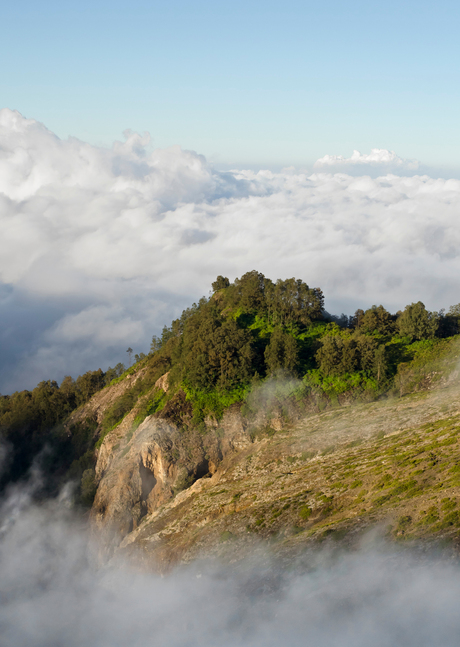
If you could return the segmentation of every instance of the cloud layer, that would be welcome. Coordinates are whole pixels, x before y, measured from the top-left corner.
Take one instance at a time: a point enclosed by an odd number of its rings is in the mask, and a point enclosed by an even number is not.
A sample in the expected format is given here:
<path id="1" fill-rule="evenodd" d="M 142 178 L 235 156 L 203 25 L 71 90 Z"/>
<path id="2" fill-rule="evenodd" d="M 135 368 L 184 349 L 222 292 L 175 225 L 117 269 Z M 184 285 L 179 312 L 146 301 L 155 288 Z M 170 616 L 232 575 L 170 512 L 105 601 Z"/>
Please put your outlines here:
<path id="1" fill-rule="evenodd" d="M 285 644 L 295 647 L 393 647 L 398 644 L 407 647 L 450 647 L 458 644 L 460 625 L 458 602 L 460 591 L 460 573 L 457 562 L 385 549 L 368 536 L 359 551 L 341 554 L 326 547 L 320 552 L 309 551 L 287 569 L 270 560 L 270 554 L 259 547 L 257 559 L 229 566 L 202 562 L 178 570 L 163 578 L 148 573 L 143 565 L 141 572 L 116 563 L 102 569 L 96 569 L 81 522 L 73 516 L 66 499 L 33 505 L 28 490 L 15 488 L 0 506 L 0 623 L 2 630 L 2 647 L 47 647 L 51 645 L 109 647 L 163 645 L 167 647 L 204 647 L 246 645 L 250 647 L 278 647 Z"/>
<path id="2" fill-rule="evenodd" d="M 98 148 L 75 139 L 61 140 L 40 123 L 6 109 L 0 111 L 0 310 L 2 318 L 0 392 L 32 387 L 41 379 L 79 373 L 125 360 L 128 344 L 137 352 L 148 349 L 150 337 L 193 301 L 206 293 L 218 273 L 233 278 L 255 268 L 273 279 L 295 276 L 324 290 L 329 311 L 349 311 L 380 302 L 393 311 L 419 298 L 434 310 L 460 301 L 458 286 L 460 231 L 459 227 L 460 181 L 414 175 L 407 162 L 388 151 L 374 150 L 368 155 L 354 154 L 349 160 L 325 156 L 315 166 L 315 173 L 255 171 L 220 172 L 210 167 L 202 156 L 175 146 L 165 150 L 153 149 L 149 136 L 125 131 L 124 142 L 115 142 L 111 149 Z M 361 169 L 359 177 L 346 170 L 351 166 Z M 375 169 L 383 166 L 387 171 L 375 178 Z"/>
<path id="3" fill-rule="evenodd" d="M 316 161 L 314 167 L 318 169 L 333 170 L 349 173 L 353 175 L 370 172 L 374 175 L 381 174 L 395 173 L 399 175 L 405 172 L 412 173 L 420 168 L 420 163 L 416 160 L 409 160 L 401 158 L 393 151 L 375 148 L 371 150 L 370 154 L 362 154 L 358 151 L 354 150 L 350 158 L 346 158 L 340 155 L 326 155 Z"/>

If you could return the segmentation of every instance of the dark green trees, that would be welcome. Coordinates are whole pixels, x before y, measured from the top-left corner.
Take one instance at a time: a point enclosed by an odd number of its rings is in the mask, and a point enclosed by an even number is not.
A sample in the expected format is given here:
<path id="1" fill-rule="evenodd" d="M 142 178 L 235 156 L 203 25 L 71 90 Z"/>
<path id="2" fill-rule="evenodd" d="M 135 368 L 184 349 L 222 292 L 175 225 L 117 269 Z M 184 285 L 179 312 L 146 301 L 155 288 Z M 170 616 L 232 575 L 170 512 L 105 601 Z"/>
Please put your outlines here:
<path id="1" fill-rule="evenodd" d="M 344 339 L 337 335 L 328 335 L 322 339 L 322 344 L 316 355 L 317 362 L 322 373 L 326 376 L 334 376 L 349 372 L 353 372 L 357 370 L 359 365 L 359 358 L 355 339 Z"/>
<path id="2" fill-rule="evenodd" d="M 262 375 L 271 374 L 281 369 L 293 373 L 298 372 L 300 351 L 296 335 L 314 322 L 322 319 L 324 299 L 321 290 L 309 288 L 303 281 L 292 278 L 274 283 L 259 272 L 253 270 L 231 283 L 225 277 L 219 276 L 213 284 L 213 295 L 210 300 L 203 300 L 165 330 L 156 348 L 162 349 L 168 338 L 175 367 L 173 373 L 174 379 L 185 383 L 194 388 L 203 389 L 217 388 L 223 390 L 247 384 L 255 374 Z M 250 326 L 255 320 L 265 331 L 260 335 L 257 327 Z"/>
<path id="3" fill-rule="evenodd" d="M 358 321 L 356 327 L 362 332 L 370 334 L 374 334 L 376 333 L 385 336 L 393 334 L 395 330 L 395 321 L 396 317 L 392 315 L 381 305 L 377 306 L 373 305 L 372 307 L 364 312 L 361 317 L 357 317 Z"/>
<path id="4" fill-rule="evenodd" d="M 351 336 L 343 337 L 339 335 L 328 335 L 323 337 L 321 346 L 316 355 L 317 362 L 322 373 L 327 376 L 335 376 L 360 370 L 370 375 L 378 375 L 379 380 L 384 373 L 386 365 L 385 359 L 376 340 L 372 337 L 360 334 Z"/>
<path id="5" fill-rule="evenodd" d="M 229 292 L 231 304 L 247 311 L 257 311 L 264 312 L 266 309 L 266 287 L 272 282 L 261 273 L 254 270 L 243 275 L 240 279 L 236 279 Z"/>
<path id="6" fill-rule="evenodd" d="M 31 391 L 14 392 L 11 396 L 0 396 L 0 441 L 8 447 L 7 462 L 0 477 L 0 490 L 4 483 L 24 477 L 30 467 L 35 456 L 46 447 L 47 451 L 48 469 L 51 475 L 54 469 L 59 469 L 66 464 L 67 457 L 71 463 L 73 452 L 78 455 L 80 448 L 72 447 L 75 439 L 62 429 L 62 422 L 75 408 L 89 400 L 94 393 L 105 386 L 105 374 L 100 368 L 96 371 L 89 371 L 75 380 L 68 376 L 64 378 L 60 386 L 53 380 L 42 381 Z"/>
<path id="7" fill-rule="evenodd" d="M 459 334 L 460 330 L 460 303 L 450 307 L 446 314 L 442 309 L 438 314 L 438 323 L 437 336 L 442 337 L 447 337 Z"/>
<path id="8" fill-rule="evenodd" d="M 307 325 L 313 321 L 321 319 L 324 308 L 324 296 L 319 288 L 310 289 L 307 284 L 302 281 L 292 278 L 285 280 L 277 280 L 274 285 L 271 281 L 266 288 L 266 299 L 267 309 L 270 319 L 276 324 L 287 325 L 291 325 L 295 323 Z"/>
<path id="9" fill-rule="evenodd" d="M 219 275 L 216 280 L 212 284 L 212 289 L 214 293 L 222 289 L 227 288 L 230 284 L 230 282 L 228 278 L 221 275 Z"/>
<path id="10" fill-rule="evenodd" d="M 435 337 L 438 327 L 438 317 L 437 313 L 427 311 L 423 303 L 420 301 L 407 306 L 397 321 L 397 325 L 399 332 L 402 336 L 406 336 L 413 340 L 429 339 Z"/>
<path id="11" fill-rule="evenodd" d="M 240 328 L 233 319 L 223 319 L 220 313 L 214 304 L 209 304 L 187 322 L 180 342 L 180 350 L 179 363 L 182 368 L 180 378 L 193 387 L 202 389 L 215 388 L 223 390 L 231 389 L 249 380 L 252 375 L 252 363 L 253 359 L 252 338 L 250 331 Z"/>
<path id="12" fill-rule="evenodd" d="M 265 350 L 264 355 L 267 374 L 272 374 L 281 370 L 285 370 L 291 373 L 295 373 L 297 368 L 298 360 L 298 345 L 296 340 L 293 336 L 288 334 L 280 327 L 276 327 L 270 337 L 270 341 Z"/>

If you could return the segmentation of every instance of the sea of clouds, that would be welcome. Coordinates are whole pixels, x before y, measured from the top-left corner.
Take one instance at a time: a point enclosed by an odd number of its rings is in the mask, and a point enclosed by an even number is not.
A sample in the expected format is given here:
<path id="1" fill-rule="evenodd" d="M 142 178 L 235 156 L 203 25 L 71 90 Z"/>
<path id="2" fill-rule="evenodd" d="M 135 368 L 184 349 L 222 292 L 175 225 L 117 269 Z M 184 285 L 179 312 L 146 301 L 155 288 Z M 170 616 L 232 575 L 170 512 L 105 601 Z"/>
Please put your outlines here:
<path id="1" fill-rule="evenodd" d="M 338 314 L 380 303 L 394 311 L 420 299 L 432 310 L 460 302 L 458 285 L 460 232 L 458 225 L 460 180 L 424 176 L 417 161 L 400 159 L 394 152 L 377 149 L 366 155 L 355 151 L 350 158 L 326 155 L 307 172 L 286 169 L 282 172 L 239 170 L 223 172 L 211 167 L 201 155 L 176 146 L 162 150 L 153 148 L 149 135 L 125 132 L 123 142 L 115 142 L 110 150 L 70 138 L 62 141 L 42 124 L 5 108 L 0 113 L 0 393 L 32 387 L 41 379 L 58 379 L 125 360 L 128 345 L 136 352 L 148 351 L 150 339 L 185 308 L 208 291 L 218 273 L 233 279 L 254 268 L 273 279 L 295 277 L 324 290 L 327 310 Z"/>
<path id="2" fill-rule="evenodd" d="M 273 647 L 284 645 L 291 647 L 457 647 L 460 628 L 458 602 L 460 591 L 460 571 L 458 563 L 432 554 L 416 554 L 385 546 L 373 535 L 364 536 L 360 547 L 348 552 L 328 547 L 306 553 L 285 566 L 261 549 L 256 557 L 234 564 L 199 561 L 175 570 L 164 577 L 118 562 L 98 568 L 82 519 L 75 515 L 64 492 L 58 501 L 33 503 L 29 486 L 14 486 L 0 505 L 0 630 L 2 647 L 146 647 L 150 646 L 173 647 Z"/>

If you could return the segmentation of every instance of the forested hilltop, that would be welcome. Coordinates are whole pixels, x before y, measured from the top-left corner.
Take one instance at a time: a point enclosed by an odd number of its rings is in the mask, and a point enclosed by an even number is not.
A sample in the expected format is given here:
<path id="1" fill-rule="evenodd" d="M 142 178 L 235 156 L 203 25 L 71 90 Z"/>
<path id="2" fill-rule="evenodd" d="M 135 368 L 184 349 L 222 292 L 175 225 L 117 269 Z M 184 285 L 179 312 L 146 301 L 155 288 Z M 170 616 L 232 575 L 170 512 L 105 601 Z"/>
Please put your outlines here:
<path id="1" fill-rule="evenodd" d="M 136 363 L 125 371 L 121 364 L 112 369 L 89 372 L 75 380 L 67 376 L 60 386 L 54 381 L 41 382 L 32 392 L 24 391 L 0 397 L 0 433 L 5 453 L 1 486 L 25 477 L 35 456 L 42 451 L 41 464 L 48 478 L 46 486 L 50 492 L 67 478 L 82 479 L 81 500 L 90 503 L 93 489 L 92 473 L 98 449 L 105 435 L 135 408 L 137 426 L 151 414 L 171 419 L 180 428 L 206 429 L 206 419 L 218 420 L 229 406 L 239 404 L 244 415 L 250 420 L 256 406 L 252 393 L 268 380 L 289 383 L 289 388 L 277 402 L 280 415 L 290 416 L 358 399 L 367 401 L 388 396 L 398 396 L 428 386 L 443 376 L 442 368 L 456 363 L 456 345 L 460 329 L 460 303 L 446 312 L 429 312 L 421 302 L 409 304 L 403 311 L 392 314 L 381 305 L 358 311 L 352 316 L 333 316 L 325 312 L 322 291 L 294 278 L 274 282 L 253 270 L 232 283 L 220 275 L 212 285 L 212 293 L 184 311 L 180 317 L 164 328 L 161 337 L 154 336 L 149 355 L 136 355 Z M 130 376 L 136 377 L 105 410 L 102 423 L 90 418 L 79 424 L 67 425 L 69 415 L 90 400 L 95 393 Z M 167 373 L 167 390 L 154 386 Z"/>

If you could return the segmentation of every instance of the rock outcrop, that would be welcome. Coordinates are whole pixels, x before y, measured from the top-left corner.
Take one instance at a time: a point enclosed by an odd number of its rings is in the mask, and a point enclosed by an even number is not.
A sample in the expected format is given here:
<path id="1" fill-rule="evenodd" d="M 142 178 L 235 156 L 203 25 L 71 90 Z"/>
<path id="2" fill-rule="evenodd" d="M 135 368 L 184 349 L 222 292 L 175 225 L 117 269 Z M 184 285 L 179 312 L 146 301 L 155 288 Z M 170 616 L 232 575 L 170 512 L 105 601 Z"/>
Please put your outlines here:
<path id="1" fill-rule="evenodd" d="M 69 429 L 74 425 L 83 422 L 88 419 L 93 419 L 100 425 L 107 410 L 114 402 L 134 385 L 137 381 L 143 377 L 146 369 L 142 369 L 131 375 L 127 375 L 124 379 L 117 383 L 106 387 L 97 393 L 85 404 L 77 409 L 70 415 L 65 424 L 65 428 Z"/>
<path id="2" fill-rule="evenodd" d="M 149 416 L 136 428 L 133 414 L 127 415 L 123 422 L 106 436 L 99 451 L 96 469 L 97 491 L 91 514 L 94 526 L 103 537 L 104 551 L 103 559 L 110 556 L 125 536 L 138 526 L 144 516 L 151 514 L 201 478 L 211 476 L 223 468 L 228 457 L 251 444 L 251 440 L 243 425 L 239 412 L 236 408 L 228 411 L 220 422 L 211 424 L 205 433 L 190 429 L 181 429 L 170 419 L 166 420 L 156 416 Z M 171 407 L 171 418 L 175 419 L 177 406 Z"/>
<path id="3" fill-rule="evenodd" d="M 106 547 L 109 553 L 127 533 L 137 526 L 143 516 L 152 512 L 168 501 L 178 492 L 209 472 L 208 462 L 205 455 L 202 439 L 197 432 L 181 434 L 175 426 L 163 420 L 150 416 L 136 429 L 132 429 L 117 442 L 116 428 L 104 441 L 96 467 L 98 487 L 91 514 L 96 527 L 103 533 Z"/>

